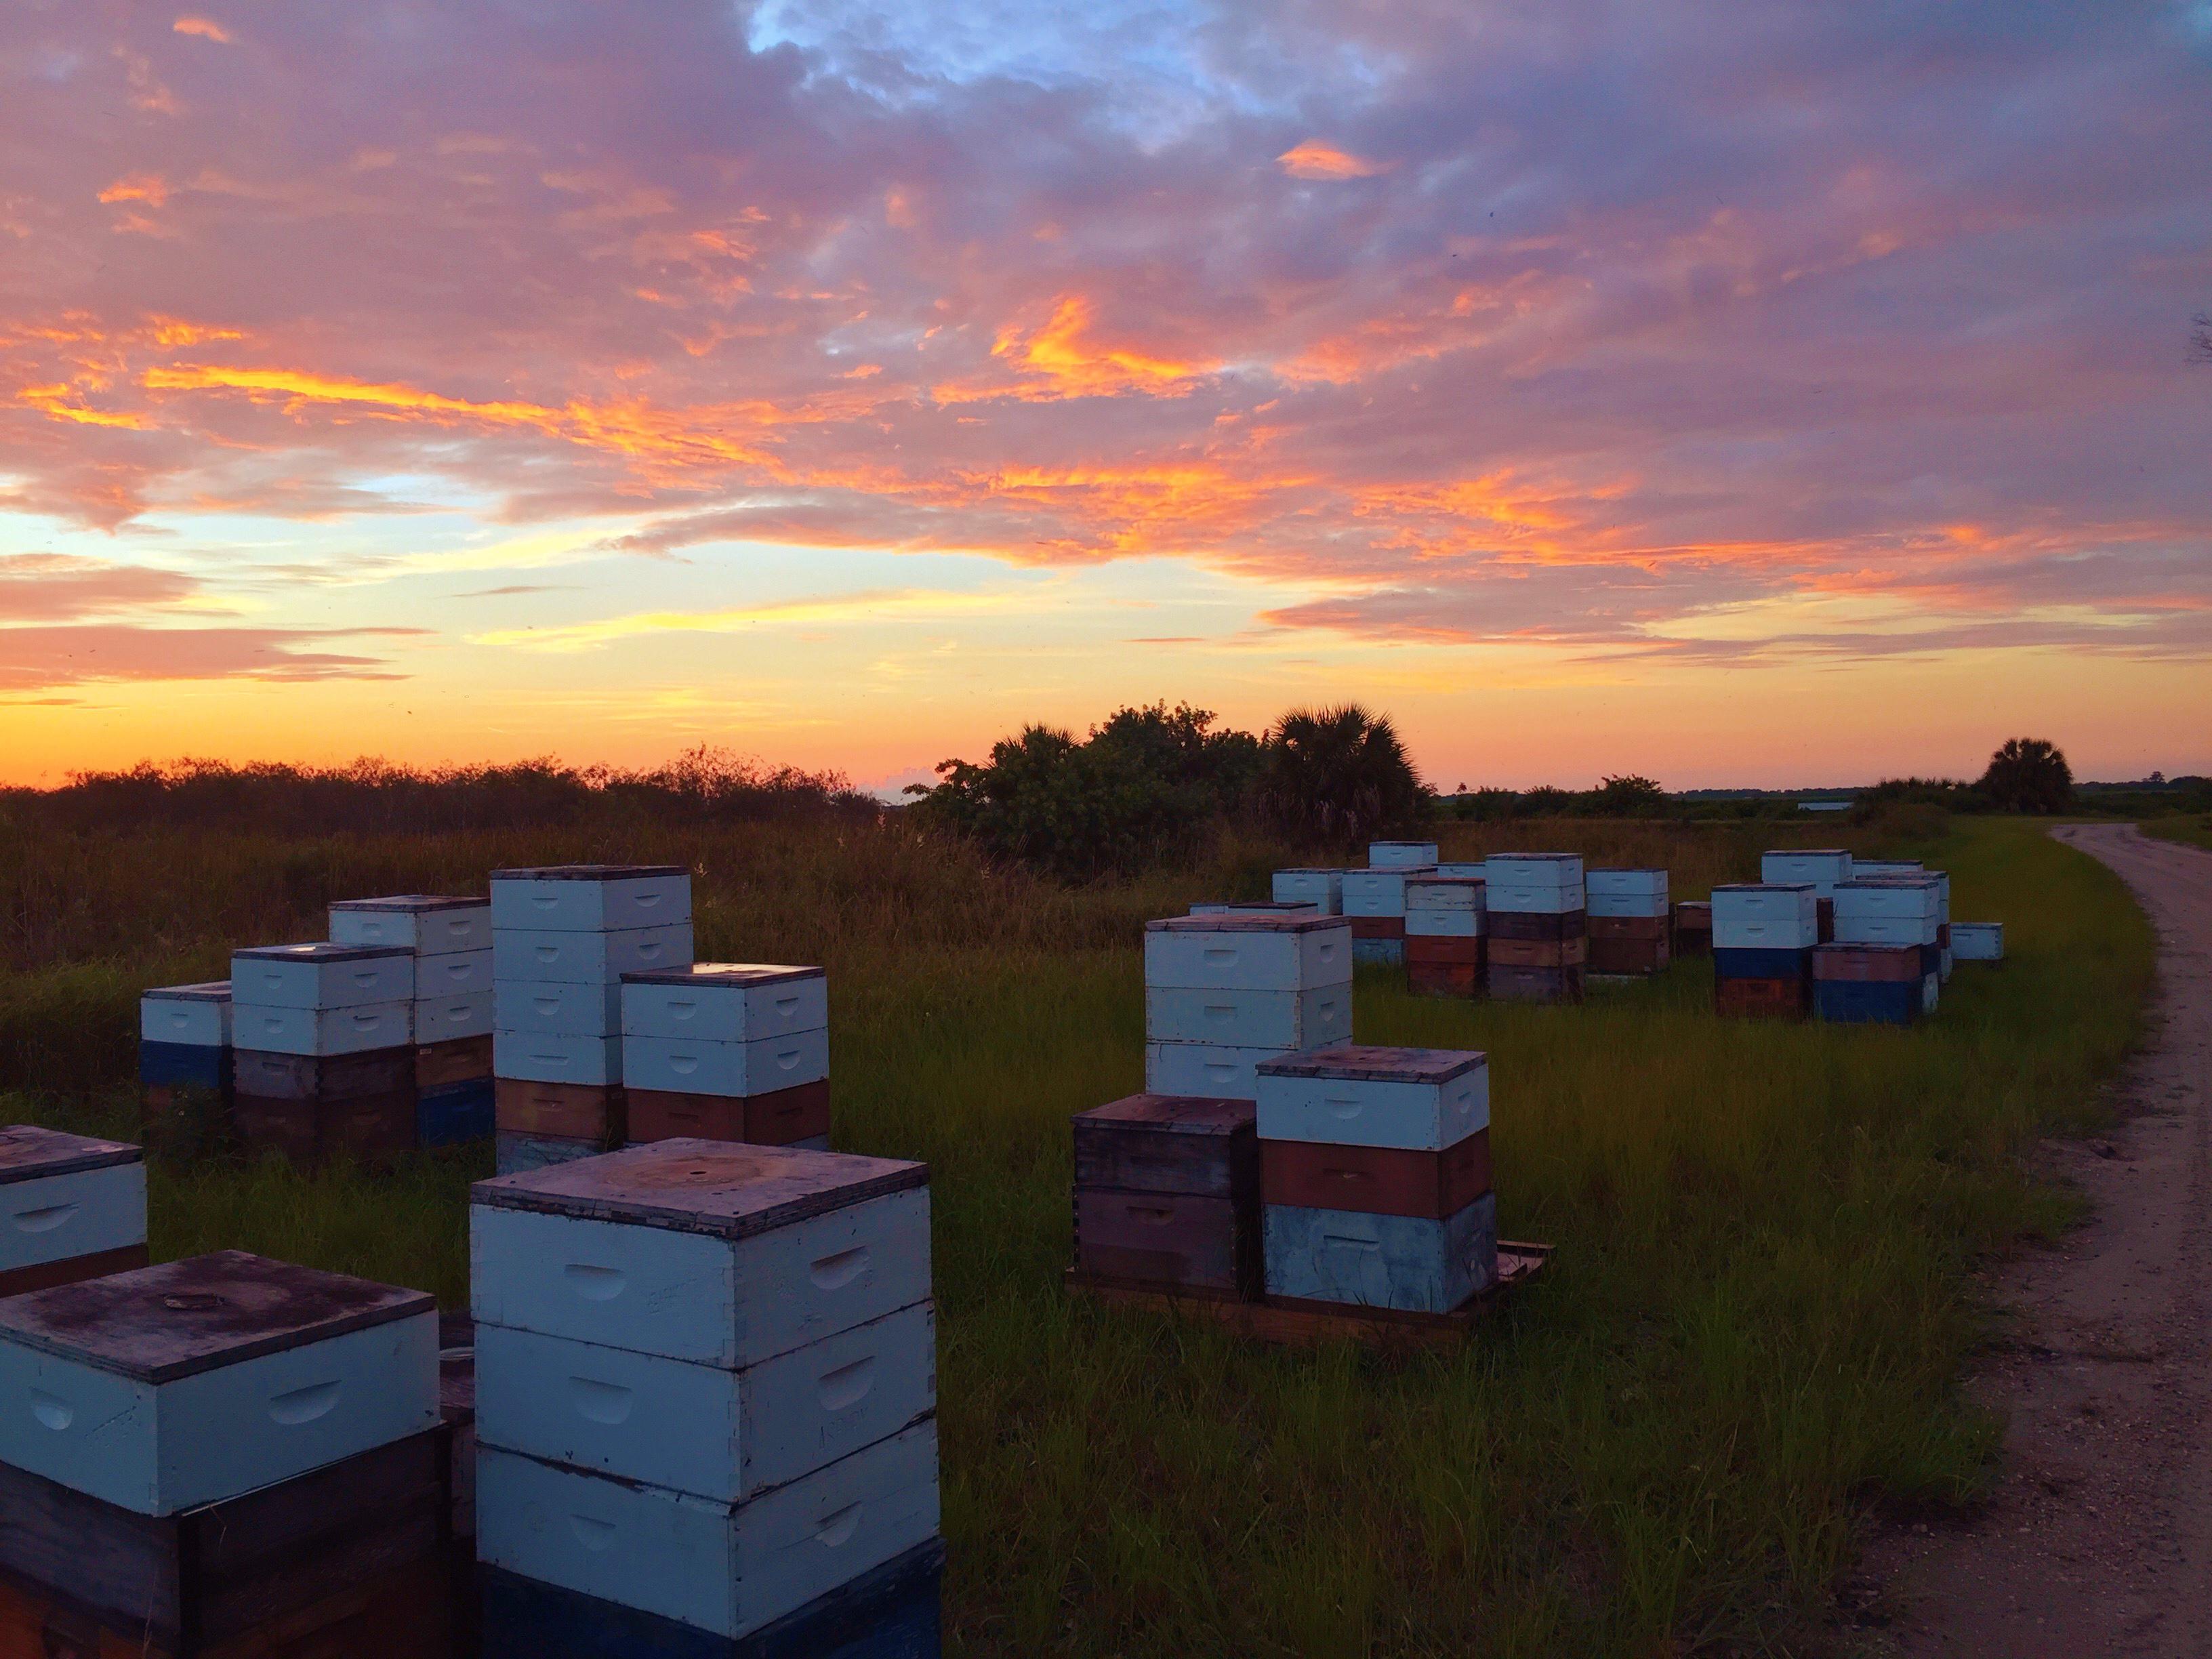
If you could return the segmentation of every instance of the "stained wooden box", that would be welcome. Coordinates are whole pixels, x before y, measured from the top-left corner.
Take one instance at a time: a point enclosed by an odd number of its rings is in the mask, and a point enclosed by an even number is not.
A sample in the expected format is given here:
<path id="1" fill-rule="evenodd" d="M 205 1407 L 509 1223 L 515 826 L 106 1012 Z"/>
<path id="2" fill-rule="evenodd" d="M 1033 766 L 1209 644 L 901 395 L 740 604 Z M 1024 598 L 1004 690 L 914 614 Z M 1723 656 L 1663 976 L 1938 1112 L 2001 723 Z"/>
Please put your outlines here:
<path id="1" fill-rule="evenodd" d="M 574 865 L 494 870 L 490 877 L 491 922 L 495 930 L 521 929 L 580 932 L 605 932 L 690 921 L 691 912 L 690 875 L 681 866 L 671 866 Z"/>
<path id="2" fill-rule="evenodd" d="M 1514 939 L 1493 936 L 1489 942 L 1487 961 L 1500 967 L 1556 969 L 1584 966 L 1588 954 L 1588 939 L 1577 935 L 1564 939 L 1547 940 Z"/>
<path id="3" fill-rule="evenodd" d="M 1489 935 L 1493 941 L 1553 943 L 1586 936 L 1588 916 L 1581 908 L 1562 912 L 1490 911 L 1486 918 Z"/>
<path id="4" fill-rule="evenodd" d="M 410 1047 L 396 1047 L 369 1052 L 330 1057 L 240 1048 L 233 1055 L 234 1083 L 238 1092 L 269 1099 L 300 1101 L 339 1101 L 411 1089 L 416 1085 L 415 1050 Z"/>
<path id="5" fill-rule="evenodd" d="M 1138 1094 L 1075 1115 L 1072 1120 L 1075 1179 L 1078 1186 L 1223 1198 L 1256 1196 L 1258 1179 L 1255 1109 L 1250 1099 L 1189 1097 Z"/>
<path id="6" fill-rule="evenodd" d="M 471 1193 L 471 1291 L 475 1320 L 736 1370 L 928 1298 L 930 1295 L 927 1168 L 902 1161 L 683 1138 L 638 1146 L 599 1158 L 477 1183 Z"/>
<path id="7" fill-rule="evenodd" d="M 120 1261 L 124 1252 L 143 1252 L 146 1239 L 146 1175 L 141 1147 L 31 1126 L 0 1127 L 0 1286 L 14 1284 L 14 1293 L 95 1275 L 96 1266 Z"/>
<path id="8" fill-rule="evenodd" d="M 1354 940 L 1403 940 L 1406 937 L 1406 921 L 1402 914 L 1395 915 L 1354 915 L 1346 919 Z"/>
<path id="9" fill-rule="evenodd" d="M 1498 1273 L 1495 1195 L 1486 1195 L 1449 1216 L 1439 1218 L 1269 1204 L 1263 1206 L 1266 1287 L 1268 1297 L 1439 1314 L 1449 1312 L 1489 1289 Z"/>
<path id="10" fill-rule="evenodd" d="M 1832 944 L 1819 947 L 1812 953 L 1811 976 L 1818 981 L 1904 982 L 1916 987 L 1927 970 L 1922 947 L 1908 945 L 1854 945 Z"/>
<path id="11" fill-rule="evenodd" d="M 1584 969 L 1579 966 L 1568 968 L 1522 967 L 1501 964 L 1493 956 L 1486 970 L 1487 993 L 1493 1000 L 1542 1002 L 1580 1003 L 1584 994 Z"/>
<path id="12" fill-rule="evenodd" d="M 748 1636 L 732 1638 L 495 1568 L 483 1573 L 483 1659 L 939 1659 L 941 1650 L 942 1540 L 932 1538 Z"/>
<path id="13" fill-rule="evenodd" d="M 0 1304 L 0 1461 L 145 1516 L 167 1516 L 230 1498 L 438 1425 L 436 1309 L 428 1295 L 227 1250 L 39 1292 Z"/>
<path id="14" fill-rule="evenodd" d="M 137 1513 L 25 1470 L 0 1465 L 0 1654 L 34 1656 L 274 1654 L 292 1651 L 288 1637 L 314 1653 L 362 1656 L 445 1651 L 440 1631 L 447 1613 L 441 1582 L 451 1521 L 449 1431 L 441 1425 L 238 1496 L 162 1517 Z M 396 1606 L 374 1614 L 369 1601 L 424 1601 L 438 1616 L 397 1621 Z M 348 1641 L 349 1624 L 387 1638 L 406 1638 L 404 1646 L 371 1647 Z"/>
<path id="15" fill-rule="evenodd" d="M 374 1095 L 337 1100 L 302 1101 L 270 1098 L 241 1093 L 233 1098 L 232 1118 L 239 1142 L 250 1155 L 276 1150 L 301 1169 L 312 1169 L 343 1157 L 369 1164 L 387 1164 L 417 1146 L 417 1093 L 409 1088 Z"/>
<path id="16" fill-rule="evenodd" d="M 1486 941 L 1481 937 L 1408 936 L 1405 942 L 1405 959 L 1409 968 L 1416 964 L 1480 967 L 1486 959 Z"/>
<path id="17" fill-rule="evenodd" d="M 1587 922 L 1587 936 L 1592 947 L 1603 942 L 1666 942 L 1671 931 L 1669 919 L 1664 915 L 1650 915 L 1589 916 Z"/>
<path id="18" fill-rule="evenodd" d="M 1703 902 L 1682 902 L 1674 907 L 1674 951 L 1678 957 L 1708 954 L 1712 947 L 1712 929 L 1711 905 Z"/>
<path id="19" fill-rule="evenodd" d="M 1083 1273 L 1192 1291 L 1248 1297 L 1260 1294 L 1261 1275 L 1257 1207 L 1249 1201 L 1177 1193 L 1123 1190 L 1078 1185 L 1073 1191 L 1076 1267 Z"/>
<path id="20" fill-rule="evenodd" d="M 626 1092 L 621 1086 L 548 1083 L 502 1076 L 495 1079 L 496 1122 L 499 1129 L 536 1136 L 551 1136 L 599 1143 L 602 1151 L 621 1145 L 625 1138 Z"/>
<path id="21" fill-rule="evenodd" d="M 1664 937 L 1656 939 L 1591 939 L 1586 967 L 1592 973 L 1647 976 L 1662 971 L 1668 965 L 1669 951 Z"/>
<path id="22" fill-rule="evenodd" d="M 1492 1182 L 1489 1131 L 1485 1127 L 1439 1152 L 1279 1140 L 1261 1141 L 1261 1193 L 1265 1204 L 1440 1218 L 1457 1213 L 1491 1191 Z"/>
<path id="23" fill-rule="evenodd" d="M 1802 1018 L 1808 1011 L 1808 981 L 1802 977 L 1776 978 L 1718 978 L 1716 982 L 1716 1012 L 1729 1017 Z"/>
<path id="24" fill-rule="evenodd" d="M 763 1146 L 789 1146 L 829 1135 L 831 1121 L 830 1083 L 827 1078 L 786 1089 L 746 1097 L 626 1088 L 629 1145 L 683 1138 L 745 1142 Z"/>
<path id="25" fill-rule="evenodd" d="M 425 1091 L 490 1079 L 493 1074 L 493 1039 L 489 1033 L 416 1046 L 413 1080 L 417 1088 Z"/>
<path id="26" fill-rule="evenodd" d="M 1484 969 L 1474 963 L 1422 963 L 1409 960 L 1406 966 L 1407 994 L 1427 998 L 1471 999 L 1482 994 Z"/>

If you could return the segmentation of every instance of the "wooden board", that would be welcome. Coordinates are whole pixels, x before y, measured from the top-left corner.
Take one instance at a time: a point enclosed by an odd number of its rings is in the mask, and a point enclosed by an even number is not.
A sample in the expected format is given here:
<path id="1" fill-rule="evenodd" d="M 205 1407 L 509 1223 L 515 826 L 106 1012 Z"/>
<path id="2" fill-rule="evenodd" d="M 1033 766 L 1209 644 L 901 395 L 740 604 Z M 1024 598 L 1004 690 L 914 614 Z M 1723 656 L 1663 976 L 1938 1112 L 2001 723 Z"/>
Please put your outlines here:
<path id="1" fill-rule="evenodd" d="M 493 1072 L 493 1039 L 489 1033 L 416 1046 L 413 1076 L 417 1089 L 428 1090 L 492 1077 Z"/>
<path id="2" fill-rule="evenodd" d="M 1588 918 L 1587 934 L 1593 949 L 1601 940 L 1639 941 L 1665 943 L 1670 930 L 1669 918 L 1663 915 L 1652 915 L 1601 916 L 1593 915 Z"/>
<path id="3" fill-rule="evenodd" d="M 1103 1188 L 1078 1185 L 1073 1191 L 1076 1265 L 1087 1273 L 1117 1278 L 1129 1278 L 1231 1294 L 1255 1294 L 1260 1290 L 1261 1268 L 1257 1206 L 1249 1193 L 1234 1198 Z"/>
<path id="4" fill-rule="evenodd" d="M 1486 959 L 1486 940 L 1480 936 L 1408 935 L 1405 941 L 1405 960 L 1407 966 L 1445 966 L 1480 968 Z"/>
<path id="5" fill-rule="evenodd" d="M 626 1088 L 628 1143 L 635 1145 L 680 1138 L 739 1141 L 764 1146 L 788 1146 L 829 1134 L 831 1120 L 830 1083 L 825 1079 L 746 1097 Z"/>
<path id="6" fill-rule="evenodd" d="M 595 1141 L 604 1146 L 619 1146 L 624 1137 L 626 1098 L 622 1086 L 552 1083 L 501 1077 L 495 1080 L 495 1118 L 499 1129 L 534 1136 Z"/>
<path id="7" fill-rule="evenodd" d="M 1492 1176 L 1489 1130 L 1486 1127 L 1441 1152 L 1279 1140 L 1261 1141 L 1261 1194 L 1263 1203 L 1440 1218 L 1457 1212 L 1492 1190 Z"/>
<path id="8" fill-rule="evenodd" d="M 1349 1340 L 1385 1351 L 1455 1346 L 1466 1341 L 1484 1317 L 1542 1270 L 1553 1251 L 1551 1245 L 1501 1241 L 1498 1247 L 1498 1278 L 1492 1287 L 1448 1314 L 1437 1315 L 1313 1304 L 1283 1298 L 1238 1301 L 1184 1294 L 1156 1285 L 1095 1279 L 1070 1269 L 1063 1278 L 1068 1286 L 1121 1308 L 1180 1315 L 1219 1324 L 1242 1336 L 1284 1346 L 1311 1346 L 1334 1340 Z"/>
<path id="9" fill-rule="evenodd" d="M 1406 936 L 1404 918 L 1402 915 L 1391 916 L 1358 915 L 1348 918 L 1352 938 L 1361 940 L 1402 940 Z"/>
<path id="10" fill-rule="evenodd" d="M 1492 966 L 1504 968 L 1563 969 L 1583 965 L 1588 957 L 1588 939 L 1578 935 L 1570 938 L 1536 940 L 1494 936 L 1488 942 L 1487 961 Z"/>
<path id="11" fill-rule="evenodd" d="M 417 1146 L 416 1093 L 411 1087 L 373 1096 L 322 1102 L 272 1099 L 240 1093 L 234 1098 L 231 1115 L 239 1141 L 249 1156 L 276 1151 L 301 1169 L 314 1169 L 341 1157 L 374 1166 L 386 1166 Z"/>
<path id="12" fill-rule="evenodd" d="M 1489 910 L 1486 920 L 1491 940 L 1552 942 L 1586 935 L 1587 928 L 1586 912 L 1581 908 L 1559 913 Z"/>

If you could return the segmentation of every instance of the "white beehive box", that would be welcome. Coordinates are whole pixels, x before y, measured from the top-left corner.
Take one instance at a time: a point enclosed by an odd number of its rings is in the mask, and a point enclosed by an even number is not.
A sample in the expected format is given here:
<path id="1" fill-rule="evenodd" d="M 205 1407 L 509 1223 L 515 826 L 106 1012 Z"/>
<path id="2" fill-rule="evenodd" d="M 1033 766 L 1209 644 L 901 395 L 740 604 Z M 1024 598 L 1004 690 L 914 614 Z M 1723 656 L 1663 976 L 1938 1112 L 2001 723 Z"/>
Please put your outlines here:
<path id="1" fill-rule="evenodd" d="M 489 988 L 473 994 L 416 1000 L 412 1011 L 413 1040 L 419 1044 L 431 1044 L 482 1036 L 493 1032 L 494 999 Z"/>
<path id="2" fill-rule="evenodd" d="M 1318 905 L 1308 902 L 1269 900 L 1247 902 L 1202 901 L 1193 903 L 1187 913 L 1192 915 L 1243 915 L 1316 917 L 1324 914 Z"/>
<path id="3" fill-rule="evenodd" d="M 1289 1049 L 1314 1047 L 1349 1039 L 1352 1024 L 1352 988 L 1346 983 L 1302 991 L 1203 990 L 1183 988 L 1147 987 L 1146 998 L 1147 1040 L 1157 1042 L 1192 1043 Z"/>
<path id="4" fill-rule="evenodd" d="M 1918 878 L 1925 873 L 1923 865 L 1918 860 L 1855 860 L 1852 865 L 1850 878 L 1871 880 Z"/>
<path id="5" fill-rule="evenodd" d="M 1483 868 L 1486 890 L 1486 907 L 1491 913 L 1562 915 L 1585 908 L 1586 892 L 1583 861 L 1579 855 L 1559 854 L 1499 854 L 1486 858 Z"/>
<path id="6" fill-rule="evenodd" d="M 141 1035 L 143 1041 L 206 1048 L 228 1047 L 233 1042 L 232 1001 L 229 981 L 149 989 L 141 997 Z"/>
<path id="7" fill-rule="evenodd" d="M 737 1370 L 490 1325 L 475 1327 L 477 1430 L 479 1443 L 729 1504 L 787 1483 L 908 1428 L 935 1410 L 934 1310 L 926 1301 Z"/>
<path id="8" fill-rule="evenodd" d="M 1401 917 L 1405 914 L 1406 888 L 1410 873 L 1407 869 L 1349 870 L 1344 872 L 1342 891 L 1343 914 L 1348 917 Z M 1423 867 L 1411 873 L 1428 875 L 1431 872 Z"/>
<path id="9" fill-rule="evenodd" d="M 1838 943 L 1886 943 L 1935 945 L 1939 939 L 1941 896 L 1937 883 L 1929 878 L 1859 878 L 1837 886 L 1835 900 L 1835 937 Z"/>
<path id="10" fill-rule="evenodd" d="M 1486 884 L 1480 878 L 1437 876 L 1409 878 L 1406 885 L 1405 930 L 1408 938 L 1480 938 L 1486 932 Z"/>
<path id="11" fill-rule="evenodd" d="M 761 1095 L 815 1082 L 829 1076 L 829 1031 L 819 1028 L 747 1042 L 715 1042 L 688 1037 L 625 1036 L 622 1040 L 621 1077 L 630 1088 L 735 1097 Z"/>
<path id="12" fill-rule="evenodd" d="M 1147 922 L 1145 938 L 1146 983 L 1148 987 L 1201 989 L 1299 991 L 1349 983 L 1352 977 L 1351 931 L 1341 917 L 1213 916 L 1161 919 Z"/>
<path id="13" fill-rule="evenodd" d="M 1846 849 L 1771 850 L 1762 855 L 1761 880 L 1771 884 L 1813 885 L 1819 897 L 1832 898 L 1835 884 L 1852 878 L 1854 869 L 1852 855 Z"/>
<path id="14" fill-rule="evenodd" d="M 2004 954 L 2003 925 L 1999 923 L 1954 922 L 1951 926 L 1952 951 L 1955 957 L 1961 961 L 1993 962 L 2002 961 Z"/>
<path id="15" fill-rule="evenodd" d="M 414 1000 L 414 954 L 402 947 L 319 943 L 253 947 L 233 952 L 231 981 L 234 1006 L 318 1011 L 351 1008 Z"/>
<path id="16" fill-rule="evenodd" d="M 1260 1138 L 1337 1145 L 1429 1151 L 1442 1151 L 1490 1124 L 1487 1057 L 1480 1052 L 1381 1047 L 1348 1043 L 1334 1048 L 1272 1058 L 1257 1067 L 1256 1115 Z"/>
<path id="17" fill-rule="evenodd" d="M 1669 914 L 1669 873 L 1664 869 L 1638 868 L 1598 868 L 1587 871 L 1584 881 L 1586 914 L 1593 917 L 1664 917 Z"/>
<path id="18" fill-rule="evenodd" d="M 657 971 L 689 964 L 693 956 L 693 932 L 688 922 L 610 931 L 498 929 L 494 937 L 495 981 L 550 981 L 581 984 L 615 984 L 625 975 Z"/>
<path id="19" fill-rule="evenodd" d="M 481 950 L 416 957 L 415 966 L 416 1000 L 423 1000 L 441 997 L 489 994 L 494 987 L 493 952 L 488 945 Z"/>
<path id="20" fill-rule="evenodd" d="M 822 968 L 764 964 L 704 963 L 664 971 L 625 975 L 621 994 L 621 1030 L 625 1036 L 732 1042 L 757 1042 L 828 1028 L 827 976 Z"/>
<path id="21" fill-rule="evenodd" d="M 144 1244 L 146 1238 L 146 1179 L 143 1148 L 125 1143 L 103 1140 L 32 1126 L 0 1127 L 0 1273 Z"/>
<path id="22" fill-rule="evenodd" d="M 1271 886 L 1272 897 L 1279 902 L 1304 902 L 1315 905 L 1319 914 L 1328 915 L 1341 914 L 1343 871 L 1335 869 L 1302 868 L 1273 872 Z"/>
<path id="23" fill-rule="evenodd" d="M 487 951 L 492 944 L 492 921 L 489 902 L 483 898 L 448 896 L 408 895 L 336 902 L 327 910 L 331 939 L 340 943 L 400 946 L 420 957 Z"/>
<path id="24" fill-rule="evenodd" d="M 935 1536 L 939 1527 L 936 1425 L 933 1419 L 734 1506 L 645 1484 L 625 1483 L 485 1447 L 478 1462 L 478 1559 L 522 1575 L 668 1618 L 729 1638 L 746 1635 Z"/>
<path id="25" fill-rule="evenodd" d="M 1146 1042 L 1145 1066 L 1146 1092 L 1159 1096 L 1249 1100 L 1255 1097 L 1255 1068 L 1261 1061 L 1279 1056 L 1285 1050 L 1277 1046 L 1224 1044 L 1154 1041 Z"/>
<path id="26" fill-rule="evenodd" d="M 1734 884 L 1714 887 L 1711 896 L 1713 948 L 1810 950 L 1819 944 L 1818 894 L 1807 884 Z"/>
<path id="27" fill-rule="evenodd" d="M 620 932 L 690 923 L 692 915 L 690 874 L 678 866 L 567 866 L 497 870 L 491 875 L 491 920 L 495 930 L 517 929 L 535 932 Z"/>
<path id="28" fill-rule="evenodd" d="M 0 1460 L 140 1515 L 161 1516 L 222 1500 L 433 1427 L 440 1421 L 435 1303 L 429 1296 L 227 1250 L 0 1301 Z"/>
<path id="29" fill-rule="evenodd" d="M 494 1070 L 498 1078 L 591 1087 L 604 1087 L 623 1083 L 623 1040 L 619 1036 L 580 1036 L 494 1030 Z"/>
<path id="30" fill-rule="evenodd" d="M 1370 843 L 1369 849 L 1369 863 L 1371 869 L 1391 869 L 1404 870 L 1433 867 L 1438 860 L 1437 842 L 1423 841 L 1382 841 Z"/>
<path id="31" fill-rule="evenodd" d="M 476 1321 L 738 1370 L 919 1303 L 930 1297 L 928 1171 L 921 1164 L 716 1141 L 672 1139 L 476 1184 L 471 1206 L 472 1310 Z"/>
<path id="32" fill-rule="evenodd" d="M 520 1035 L 569 1037 L 611 1037 L 621 1035 L 623 994 L 622 981 L 564 981 L 505 978 L 495 981 L 494 993 L 495 1030 Z"/>
<path id="33" fill-rule="evenodd" d="M 234 1043 L 238 1049 L 319 1057 L 331 1057 L 409 1045 L 413 1041 L 412 1000 L 325 1010 L 234 1005 L 233 1013 Z"/>

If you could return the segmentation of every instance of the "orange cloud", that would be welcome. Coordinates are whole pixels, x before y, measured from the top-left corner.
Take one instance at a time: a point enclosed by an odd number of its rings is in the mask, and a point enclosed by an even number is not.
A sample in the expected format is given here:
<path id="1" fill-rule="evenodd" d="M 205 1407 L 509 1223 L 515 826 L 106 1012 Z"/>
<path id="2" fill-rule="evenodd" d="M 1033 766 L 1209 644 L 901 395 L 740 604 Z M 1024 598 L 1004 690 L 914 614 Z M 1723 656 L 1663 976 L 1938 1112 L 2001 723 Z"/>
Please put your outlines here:
<path id="1" fill-rule="evenodd" d="M 173 31 L 178 34 L 204 39 L 212 42 L 227 45 L 233 43 L 233 37 L 222 26 L 209 19 L 194 15 L 178 17 L 173 24 Z"/>
<path id="2" fill-rule="evenodd" d="M 1313 180 L 1340 180 L 1375 176 L 1389 170 L 1389 164 L 1369 161 L 1317 138 L 1310 138 L 1276 157 L 1278 163 L 1290 176 Z"/>
<path id="3" fill-rule="evenodd" d="M 1118 395 L 1135 392 L 1182 395 L 1194 381 L 1218 369 L 1218 363 L 1166 357 L 1132 346 L 1106 343 L 1094 337 L 1095 307 L 1087 296 L 1078 294 L 1060 295 L 1050 317 L 1042 326 L 1025 335 L 1019 325 L 1007 325 L 995 337 L 991 354 L 1027 374 L 1041 377 L 1046 384 L 1010 386 L 987 380 L 933 387 L 932 394 L 939 403 L 959 403 L 1009 395 L 1027 401 Z"/>
<path id="4" fill-rule="evenodd" d="M 170 188 L 161 176 L 148 173 L 135 173 L 119 179 L 101 191 L 97 199 L 104 205 L 140 201 L 156 207 L 165 205 Z"/>

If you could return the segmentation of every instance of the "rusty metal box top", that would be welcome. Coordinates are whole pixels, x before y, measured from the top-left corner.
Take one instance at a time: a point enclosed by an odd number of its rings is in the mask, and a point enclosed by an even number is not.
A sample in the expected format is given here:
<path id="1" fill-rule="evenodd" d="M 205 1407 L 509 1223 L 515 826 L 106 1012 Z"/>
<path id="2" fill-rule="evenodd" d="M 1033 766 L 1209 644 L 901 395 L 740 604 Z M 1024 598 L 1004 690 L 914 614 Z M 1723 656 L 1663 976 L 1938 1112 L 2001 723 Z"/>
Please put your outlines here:
<path id="1" fill-rule="evenodd" d="M 434 1312 L 435 1299 L 428 1294 L 233 1251 L 222 1251 L 0 1300 L 0 1338 L 127 1377 L 159 1384 L 362 1329 Z"/>
<path id="2" fill-rule="evenodd" d="M 143 1148 L 135 1145 L 82 1136 L 35 1126 L 20 1125 L 0 1127 L 0 1185 L 143 1161 Z"/>
<path id="3" fill-rule="evenodd" d="M 698 1139 L 676 1139 L 476 1183 L 471 1192 L 475 1205 L 655 1227 L 735 1240 L 763 1233 L 884 1195 L 927 1186 L 927 1166 L 922 1163 Z"/>
<path id="4" fill-rule="evenodd" d="M 1259 1062 L 1258 1075 L 1431 1085 L 1442 1085 L 1486 1066 L 1486 1053 L 1346 1043 L 1281 1056 Z"/>

